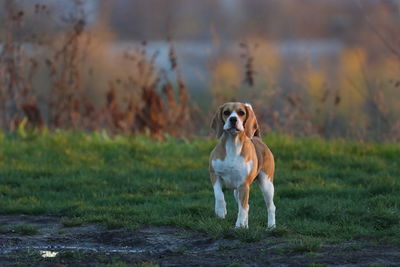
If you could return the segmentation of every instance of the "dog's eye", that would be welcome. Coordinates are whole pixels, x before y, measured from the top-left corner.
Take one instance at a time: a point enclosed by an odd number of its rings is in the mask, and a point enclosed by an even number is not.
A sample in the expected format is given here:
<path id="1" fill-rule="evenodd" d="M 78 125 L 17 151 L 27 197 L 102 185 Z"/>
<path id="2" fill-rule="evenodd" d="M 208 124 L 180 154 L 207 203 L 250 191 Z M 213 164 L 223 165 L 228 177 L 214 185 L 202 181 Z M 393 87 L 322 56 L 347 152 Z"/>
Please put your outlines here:
<path id="1" fill-rule="evenodd" d="M 239 110 L 238 113 L 239 116 L 244 116 L 245 114 L 245 112 L 241 110 Z"/>
<path id="2" fill-rule="evenodd" d="M 230 111 L 227 110 L 222 113 L 226 116 L 229 116 L 230 115 Z"/>

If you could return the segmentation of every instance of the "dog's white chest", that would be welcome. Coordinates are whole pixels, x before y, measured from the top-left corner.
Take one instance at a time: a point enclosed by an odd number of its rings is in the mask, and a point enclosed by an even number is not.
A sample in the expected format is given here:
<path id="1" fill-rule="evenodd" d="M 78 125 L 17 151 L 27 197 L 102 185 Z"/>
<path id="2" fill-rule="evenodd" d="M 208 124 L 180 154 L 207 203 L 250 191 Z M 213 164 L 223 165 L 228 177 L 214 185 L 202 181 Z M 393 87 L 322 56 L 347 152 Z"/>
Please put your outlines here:
<path id="1" fill-rule="evenodd" d="M 212 161 L 212 166 L 216 175 L 221 178 L 225 185 L 230 188 L 237 188 L 242 185 L 247 177 L 251 171 L 253 165 L 252 161 L 246 162 L 243 157 L 239 155 L 235 155 L 231 156 L 227 155 L 224 160 L 217 159 Z"/>

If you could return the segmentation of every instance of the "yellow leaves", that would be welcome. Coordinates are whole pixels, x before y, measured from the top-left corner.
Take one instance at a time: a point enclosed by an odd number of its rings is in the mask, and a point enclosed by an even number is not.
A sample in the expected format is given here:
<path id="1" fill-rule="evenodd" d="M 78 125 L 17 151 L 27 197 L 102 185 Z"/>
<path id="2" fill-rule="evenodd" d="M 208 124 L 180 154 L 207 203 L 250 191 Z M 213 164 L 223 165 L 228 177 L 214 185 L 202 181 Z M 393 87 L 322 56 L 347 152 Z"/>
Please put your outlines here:
<path id="1" fill-rule="evenodd" d="M 215 69 L 212 74 L 212 91 L 214 96 L 216 96 L 218 102 L 223 102 L 232 100 L 237 94 L 238 86 L 240 85 L 241 81 L 242 74 L 240 69 L 238 65 L 234 61 L 228 60 L 221 60 L 215 65 Z"/>
<path id="2" fill-rule="evenodd" d="M 216 103 L 221 103 L 237 99 L 248 99 L 255 102 L 259 100 L 262 95 L 264 104 L 272 94 L 272 89 L 279 79 L 281 72 L 282 59 L 278 51 L 277 45 L 271 43 L 262 39 L 253 38 L 247 42 L 250 48 L 248 54 L 252 59 L 252 63 L 255 73 L 255 86 L 250 90 L 249 88 L 243 89 L 246 75 L 244 52 L 239 50 L 236 54 L 240 54 L 242 58 L 235 58 L 231 56 L 219 60 L 214 64 L 212 74 L 212 94 Z"/>
<path id="3" fill-rule="evenodd" d="M 343 72 L 351 74 L 361 74 L 362 67 L 365 65 L 366 61 L 366 54 L 363 49 L 359 48 L 354 48 L 350 49 L 344 49 L 341 55 L 341 66 L 343 70 Z"/>
<path id="4" fill-rule="evenodd" d="M 342 116 L 347 118 L 349 122 L 352 122 L 352 126 L 356 128 L 365 128 L 367 121 L 367 116 L 364 111 L 366 84 L 365 70 L 366 56 L 365 52 L 361 49 L 345 49 L 341 56 L 341 64 L 339 74 L 339 81 L 340 95 L 342 100 L 338 108 L 339 114 Z"/>
<path id="5" fill-rule="evenodd" d="M 306 87 L 308 92 L 311 97 L 315 100 L 321 99 L 323 95 L 323 90 L 326 85 L 326 80 L 325 73 L 321 71 L 315 70 L 313 70 L 308 72 L 305 76 Z"/>
<path id="6" fill-rule="evenodd" d="M 303 74 L 303 80 L 307 96 L 305 100 L 308 104 L 303 108 L 309 111 L 307 112 L 312 115 L 311 119 L 316 123 L 321 124 L 323 121 L 327 111 L 328 107 L 326 102 L 327 96 L 326 79 L 326 75 L 323 71 L 319 70 L 310 69 Z"/>
<path id="7" fill-rule="evenodd" d="M 254 56 L 255 60 L 254 65 L 258 75 L 257 76 L 258 79 L 262 79 L 266 78 L 268 81 L 266 82 L 275 82 L 279 76 L 282 63 L 282 59 L 279 53 L 276 45 L 260 40 L 255 41 L 258 45 L 257 49 L 254 52 Z"/>
<path id="8" fill-rule="evenodd" d="M 215 74 L 219 74 L 217 75 L 221 77 L 221 80 L 232 80 L 233 83 L 238 81 L 239 79 L 238 73 L 239 75 L 240 73 L 240 71 L 238 67 L 234 62 L 227 60 L 222 60 L 216 67 Z"/>

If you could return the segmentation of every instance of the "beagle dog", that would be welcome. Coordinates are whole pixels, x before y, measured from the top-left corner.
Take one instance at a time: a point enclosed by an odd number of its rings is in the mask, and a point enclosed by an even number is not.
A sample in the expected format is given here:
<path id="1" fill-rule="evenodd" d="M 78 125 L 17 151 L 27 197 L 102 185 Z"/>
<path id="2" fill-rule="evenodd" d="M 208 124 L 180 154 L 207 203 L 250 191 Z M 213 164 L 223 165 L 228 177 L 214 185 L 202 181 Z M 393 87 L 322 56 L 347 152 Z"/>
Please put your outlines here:
<path id="1" fill-rule="evenodd" d="M 234 190 L 234 196 L 238 204 L 238 216 L 236 222 L 236 227 L 241 227 L 248 228 L 249 197 L 250 185 L 256 179 L 261 190 L 267 207 L 268 217 L 268 228 L 275 228 L 275 206 L 273 201 L 274 191 L 273 181 L 274 169 L 274 159 L 273 155 L 267 146 L 262 142 L 256 117 L 251 105 L 238 102 L 228 102 L 219 107 L 212 120 L 211 124 L 211 128 L 215 130 L 219 142 L 211 153 L 209 163 L 210 178 L 213 186 L 215 199 L 215 212 L 218 217 L 224 219 L 227 212 L 226 205 L 222 188 L 223 185 Z"/>

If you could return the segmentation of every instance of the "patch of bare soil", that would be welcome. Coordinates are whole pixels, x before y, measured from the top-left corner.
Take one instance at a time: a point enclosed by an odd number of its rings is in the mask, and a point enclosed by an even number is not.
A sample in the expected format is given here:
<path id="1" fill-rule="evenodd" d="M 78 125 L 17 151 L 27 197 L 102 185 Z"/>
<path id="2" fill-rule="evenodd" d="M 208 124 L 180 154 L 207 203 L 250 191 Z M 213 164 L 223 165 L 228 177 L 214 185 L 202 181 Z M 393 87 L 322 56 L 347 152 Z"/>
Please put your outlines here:
<path id="1" fill-rule="evenodd" d="M 369 266 L 373 264 L 389 266 L 397 266 L 400 262 L 400 251 L 397 247 L 386 245 L 375 245 L 362 241 L 355 241 L 338 244 L 323 245 L 317 252 L 301 252 L 281 239 L 272 237 L 267 240 L 251 243 L 247 243 L 231 239 L 213 239 L 205 234 L 185 229 L 169 227 L 150 227 L 135 231 L 131 231 L 124 229 L 116 229 L 110 230 L 99 224 L 93 224 L 74 227 L 64 227 L 60 222 L 60 218 L 41 216 L 8 215 L 0 217 L 0 225 L 2 229 L 0 236 L 0 266 L 26 265 L 33 266 L 91 266 L 107 263 L 135 263 L 150 262 L 164 266 L 223 266 L 235 264 L 250 266 L 263 266 L 267 265 L 282 266 L 308 266 L 314 264 L 337 266 Z M 10 230 L 13 226 L 25 223 L 36 226 L 38 233 L 31 235 L 26 235 Z"/>

